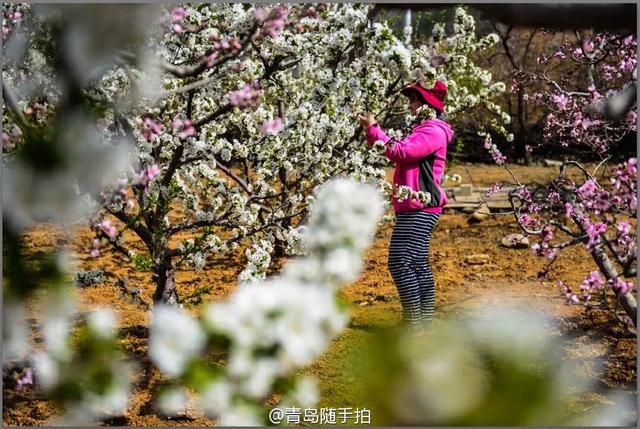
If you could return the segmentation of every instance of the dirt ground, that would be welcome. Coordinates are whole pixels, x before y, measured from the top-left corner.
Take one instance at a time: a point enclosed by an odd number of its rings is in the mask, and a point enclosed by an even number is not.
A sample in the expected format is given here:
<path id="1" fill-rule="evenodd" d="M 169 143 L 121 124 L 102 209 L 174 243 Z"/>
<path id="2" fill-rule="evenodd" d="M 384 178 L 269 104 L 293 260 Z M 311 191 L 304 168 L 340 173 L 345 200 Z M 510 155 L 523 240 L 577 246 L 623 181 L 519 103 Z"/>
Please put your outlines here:
<path id="1" fill-rule="evenodd" d="M 605 313 L 567 305 L 557 289 L 556 282 L 561 279 L 576 287 L 594 267 L 584 248 L 576 247 L 564 252 L 542 282 L 538 277 L 547 261 L 533 255 L 530 249 L 505 249 L 498 244 L 503 235 L 519 231 L 511 216 L 498 215 L 478 224 L 468 224 L 468 215 L 446 210 L 433 233 L 431 259 L 436 279 L 436 316 L 463 314 L 474 308 L 487 307 L 506 297 L 525 304 L 534 312 L 545 314 L 557 321 L 558 330 L 549 335 L 562 335 L 565 354 L 578 361 L 581 375 L 597 383 L 598 390 L 575 405 L 585 410 L 611 401 L 604 392 L 614 388 L 636 401 L 636 337 L 618 325 Z M 154 391 L 161 379 L 159 373 L 145 360 L 149 313 L 141 306 L 118 296 L 117 279 L 127 276 L 130 285 L 139 287 L 143 298 L 150 303 L 153 289 L 149 272 L 138 272 L 118 255 L 106 252 L 96 259 L 89 257 L 91 232 L 83 228 L 70 242 L 63 231 L 42 225 L 27 235 L 27 247 L 35 253 L 63 247 L 75 254 L 74 269 L 81 270 L 100 268 L 106 271 L 106 281 L 100 285 L 76 290 L 81 312 L 105 305 L 115 307 L 119 322 L 121 345 L 130 354 L 142 358 L 145 363 L 137 373 L 131 403 L 124 417 L 102 423 L 120 426 L 205 426 L 216 423 L 195 413 L 178 419 L 164 419 L 155 414 L 152 407 Z M 329 350 L 305 371 L 319 378 L 321 393 L 320 407 L 363 406 L 349 403 L 349 392 L 343 386 L 359 384 L 341 369 L 344 355 L 359 346 L 372 328 L 390 326 L 400 322 L 400 306 L 396 290 L 386 266 L 386 254 L 392 224 L 384 224 L 378 232 L 374 244 L 365 254 L 366 268 L 360 279 L 344 288 L 343 294 L 351 306 L 352 321 L 342 336 L 334 341 Z M 180 294 L 188 308 L 196 315 L 201 309 L 199 295 L 204 303 L 223 299 L 235 289 L 237 276 L 245 263 L 239 251 L 235 256 L 211 258 L 202 273 L 186 269 L 176 273 Z M 3 425 L 8 426 L 35 426 L 49 424 L 58 411 L 32 389 L 17 390 L 5 385 L 3 392 Z M 509 184 L 510 178 L 502 167 L 458 165 L 449 172 L 461 174 L 463 183 L 472 183 L 479 187 L 492 185 L 497 181 Z M 524 182 L 540 182 L 554 175 L 555 169 L 546 167 L 516 167 L 518 175 Z M 465 262 L 466 255 L 489 254 L 489 262 L 479 265 L 470 265 Z M 41 302 L 34 301 L 31 307 L 35 315 Z M 33 338 L 37 342 L 40 333 L 33 331 Z M 636 416 L 627 416 L 632 422 Z"/>

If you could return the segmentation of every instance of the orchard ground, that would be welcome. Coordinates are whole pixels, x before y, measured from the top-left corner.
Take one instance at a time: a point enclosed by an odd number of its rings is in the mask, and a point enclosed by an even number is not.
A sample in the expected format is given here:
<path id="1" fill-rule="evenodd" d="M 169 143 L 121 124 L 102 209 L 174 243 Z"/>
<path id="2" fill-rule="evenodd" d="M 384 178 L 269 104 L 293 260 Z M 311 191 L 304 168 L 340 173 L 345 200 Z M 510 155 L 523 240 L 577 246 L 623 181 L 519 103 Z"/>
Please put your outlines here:
<path id="1" fill-rule="evenodd" d="M 512 216 L 495 216 L 481 223 L 469 224 L 467 215 L 447 210 L 439 221 L 433 236 L 431 258 L 436 278 L 436 316 L 463 315 L 474 309 L 490 311 L 493 305 L 508 298 L 527 305 L 531 312 L 543 314 L 556 321 L 558 328 L 548 335 L 561 337 L 565 355 L 577 364 L 577 375 L 595 383 L 593 391 L 575 398 L 572 411 L 587 411 L 598 406 L 613 406 L 614 400 L 606 391 L 619 391 L 636 403 L 636 338 L 601 311 L 588 311 L 582 307 L 566 305 L 555 283 L 561 279 L 576 288 L 587 274 L 595 268 L 590 257 L 581 245 L 563 252 L 544 280 L 537 279 L 548 261 L 534 255 L 530 249 L 507 249 L 499 245 L 501 237 L 519 230 Z M 184 417 L 168 419 L 159 417 L 153 410 L 154 393 L 162 378 L 146 359 L 146 340 L 148 333 L 149 311 L 119 295 L 117 280 L 126 276 L 130 287 L 140 287 L 142 297 L 149 303 L 154 289 L 149 272 L 137 271 L 117 254 L 104 253 L 98 258 L 90 258 L 91 232 L 82 228 L 71 242 L 62 230 L 42 225 L 28 234 L 26 244 L 32 254 L 64 247 L 78 257 L 71 272 L 101 268 L 107 273 L 103 284 L 77 289 L 81 312 L 104 306 L 114 307 L 119 321 L 121 344 L 127 353 L 146 362 L 135 370 L 132 401 L 124 417 L 102 422 L 120 426 L 204 426 L 216 423 L 188 408 Z M 352 407 L 367 408 L 367 404 L 353 402 L 362 395 L 361 385 L 345 367 L 349 365 L 351 355 L 366 343 L 367 337 L 377 330 L 397 324 L 400 320 L 400 305 L 395 287 L 386 267 L 387 250 L 392 224 L 388 222 L 379 230 L 374 243 L 365 256 L 365 270 L 360 279 L 343 289 L 343 296 L 350 305 L 351 323 L 341 336 L 333 342 L 329 350 L 304 372 L 318 376 L 322 395 L 318 407 Z M 186 267 L 177 273 L 179 292 L 187 308 L 196 315 L 202 310 L 202 303 L 225 299 L 236 287 L 238 274 L 242 271 L 244 254 L 237 252 L 234 256 L 211 258 L 202 272 L 196 272 Z M 29 387 L 24 390 L 10 389 L 6 382 L 3 394 L 3 422 L 5 426 L 46 425 L 58 411 Z M 447 172 L 460 174 L 464 183 L 474 182 L 477 187 L 489 187 L 498 181 L 510 183 L 508 174 L 502 167 L 479 165 L 456 165 Z M 523 183 L 542 182 L 555 176 L 557 167 L 512 167 Z M 37 330 L 39 308 L 47 300 L 42 299 L 29 303 L 33 314 L 33 339 L 38 347 L 40 334 Z M 479 265 L 468 265 L 465 256 L 480 253 L 489 255 L 489 262 Z M 287 260 L 276 260 L 273 268 L 276 272 Z M 635 415 L 628 415 L 629 422 L 635 421 Z"/>

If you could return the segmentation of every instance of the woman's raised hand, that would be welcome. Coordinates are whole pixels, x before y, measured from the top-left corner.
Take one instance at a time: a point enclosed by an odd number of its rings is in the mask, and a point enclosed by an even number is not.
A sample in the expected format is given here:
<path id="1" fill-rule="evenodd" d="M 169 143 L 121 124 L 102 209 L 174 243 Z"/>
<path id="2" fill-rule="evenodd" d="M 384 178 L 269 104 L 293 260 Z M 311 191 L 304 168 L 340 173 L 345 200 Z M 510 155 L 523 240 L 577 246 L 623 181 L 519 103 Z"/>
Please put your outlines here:
<path id="1" fill-rule="evenodd" d="M 369 126 L 376 123 L 375 117 L 372 113 L 368 112 L 361 114 L 358 118 L 362 127 L 366 129 Z"/>

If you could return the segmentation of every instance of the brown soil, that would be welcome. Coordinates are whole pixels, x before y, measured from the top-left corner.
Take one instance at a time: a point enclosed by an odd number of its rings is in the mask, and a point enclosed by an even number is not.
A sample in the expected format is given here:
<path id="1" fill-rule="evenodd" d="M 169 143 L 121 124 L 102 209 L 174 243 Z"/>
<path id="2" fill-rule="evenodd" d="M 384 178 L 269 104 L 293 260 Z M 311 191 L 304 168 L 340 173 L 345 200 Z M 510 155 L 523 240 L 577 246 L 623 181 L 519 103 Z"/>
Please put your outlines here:
<path id="1" fill-rule="evenodd" d="M 579 370 L 582 376 L 597 382 L 599 389 L 614 388 L 634 397 L 636 388 L 636 337 L 628 333 L 606 313 L 566 305 L 555 284 L 560 279 L 576 287 L 595 266 L 583 247 L 574 247 L 563 253 L 544 281 L 538 281 L 538 275 L 545 267 L 547 261 L 533 255 L 530 249 L 505 249 L 499 245 L 500 237 L 519 230 L 510 216 L 495 216 L 479 224 L 468 224 L 468 215 L 446 211 L 439 221 L 432 240 L 431 260 L 436 278 L 437 314 L 463 314 L 473 308 L 490 307 L 494 301 L 507 297 L 526 304 L 534 311 L 546 314 L 558 321 L 558 335 L 565 335 L 564 352 L 580 363 Z M 76 255 L 74 267 L 79 270 L 101 268 L 107 272 L 105 284 L 77 290 L 80 312 L 108 304 L 115 309 L 119 322 L 121 346 L 144 362 L 137 372 L 131 404 L 124 417 L 102 423 L 120 426 L 208 426 L 216 422 L 195 413 L 179 419 L 163 419 L 153 412 L 152 399 L 161 376 L 145 359 L 148 313 L 138 305 L 118 296 L 117 279 L 127 275 L 130 286 L 139 286 L 143 298 L 150 303 L 153 289 L 149 273 L 137 271 L 119 255 L 106 252 L 94 259 L 88 255 L 92 235 L 88 229 L 79 229 L 73 240 L 69 240 L 64 231 L 43 224 L 27 235 L 26 244 L 30 251 L 37 252 L 66 248 Z M 366 269 L 359 280 L 344 288 L 343 294 L 351 305 L 352 322 L 341 337 L 306 371 L 320 378 L 321 398 L 320 406 L 350 406 L 342 385 L 355 383 L 340 371 L 341 356 L 358 346 L 371 328 L 394 325 L 400 321 L 400 306 L 395 288 L 386 266 L 386 253 L 392 225 L 387 223 L 378 232 L 375 243 L 365 254 Z M 211 258 L 202 273 L 185 268 L 177 273 L 180 296 L 186 298 L 204 288 L 203 302 L 222 300 L 234 290 L 237 277 L 245 262 L 242 252 L 233 255 Z M 20 391 L 6 384 L 3 390 L 3 422 L 4 426 L 45 425 L 55 418 L 56 410 L 51 404 L 29 388 Z M 461 174 L 463 182 L 489 187 L 497 181 L 510 184 L 510 176 L 501 167 L 462 165 L 451 168 L 450 172 Z M 553 176 L 556 169 L 543 167 L 516 167 L 518 175 L 524 182 L 540 182 Z M 592 396 L 575 405 L 586 409 L 608 401 L 607 397 L 594 391 Z M 489 254 L 489 262 L 482 265 L 467 265 L 464 256 L 479 253 Z M 41 299 L 31 303 L 36 324 Z M 190 305 L 185 305 L 196 315 L 202 308 L 202 304 Z M 38 331 L 32 334 L 37 343 Z"/>

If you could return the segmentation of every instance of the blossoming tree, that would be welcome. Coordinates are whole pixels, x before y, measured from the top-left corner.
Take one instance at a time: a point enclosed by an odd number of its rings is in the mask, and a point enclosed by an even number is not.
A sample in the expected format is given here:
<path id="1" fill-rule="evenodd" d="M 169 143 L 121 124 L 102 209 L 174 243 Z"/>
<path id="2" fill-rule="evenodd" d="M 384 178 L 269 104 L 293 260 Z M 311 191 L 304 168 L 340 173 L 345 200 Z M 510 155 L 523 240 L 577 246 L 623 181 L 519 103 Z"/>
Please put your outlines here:
<path id="1" fill-rule="evenodd" d="M 548 109 L 545 126 L 545 144 L 559 144 L 576 148 L 586 148 L 601 158 L 593 172 L 574 159 L 564 162 L 556 179 L 543 188 L 533 190 L 521 185 L 511 195 L 517 221 L 526 233 L 541 236 L 541 241 L 532 247 L 536 253 L 553 261 L 560 250 L 579 244 L 585 245 L 598 269 L 587 276 L 579 288 L 559 282 L 568 301 L 612 310 L 614 315 L 634 326 L 637 321 L 633 279 L 637 274 L 635 229 L 637 206 L 637 163 L 634 147 L 618 148 L 627 142 L 635 140 L 636 124 L 636 107 L 631 105 L 627 114 L 610 115 L 606 106 L 635 84 L 637 42 L 635 36 L 604 33 L 580 36 L 577 42 L 569 42 L 556 51 L 543 56 L 538 60 L 544 63 L 562 61 L 573 65 L 573 71 L 564 81 L 553 81 L 543 75 L 521 74 L 520 79 L 535 79 L 547 84 L 548 92 L 534 94 L 533 98 Z M 627 154 L 625 161 L 609 167 L 613 148 Z M 569 174 L 574 168 L 579 177 Z"/>
<path id="2" fill-rule="evenodd" d="M 433 46 L 406 47 L 385 23 L 369 23 L 366 5 L 274 6 L 245 6 L 237 4 L 178 7 L 167 13 L 164 26 L 152 43 L 159 49 L 163 88 L 153 100 L 135 107 L 129 120 L 113 118 L 138 141 L 139 174 L 122 181 L 103 201 L 108 216 L 95 221 L 94 254 L 98 254 L 104 242 L 135 262 L 152 268 L 156 285 L 155 302 L 175 302 L 178 298 L 173 271 L 184 262 L 202 269 L 210 253 L 235 249 L 239 243 L 248 244 L 247 265 L 240 277 L 241 282 L 264 277 L 274 250 L 294 251 L 301 232 L 295 227 L 306 214 L 311 191 L 332 176 L 349 175 L 361 181 L 375 180 L 380 188 L 388 191 L 381 157 L 361 144 L 361 131 L 354 119 L 359 111 L 376 111 L 382 124 L 397 124 L 398 89 L 409 80 L 422 80 L 426 84 L 443 77 L 449 88 L 447 113 L 455 123 L 460 113 L 471 114 L 473 108 L 482 106 L 495 113 L 489 125 L 506 134 L 500 123 L 510 120 L 491 99 L 505 89 L 502 83 L 491 84 L 491 75 L 473 64 L 471 54 L 496 42 L 496 37 L 475 38 L 473 19 L 459 8 L 453 34 L 447 37 L 442 26 L 436 30 Z M 102 81 L 96 96 L 123 81 L 136 82 L 136 78 L 119 69 Z M 130 229 L 145 243 L 148 255 L 133 254 L 121 237 Z M 178 205 L 183 213 L 179 220 L 171 212 Z M 123 60 L 134 58 L 123 52 Z"/>

